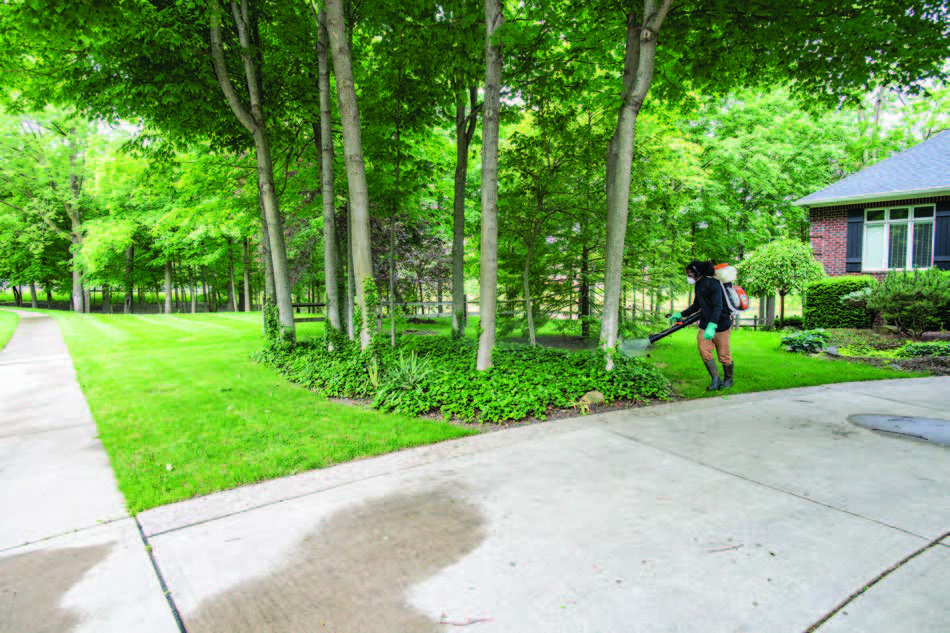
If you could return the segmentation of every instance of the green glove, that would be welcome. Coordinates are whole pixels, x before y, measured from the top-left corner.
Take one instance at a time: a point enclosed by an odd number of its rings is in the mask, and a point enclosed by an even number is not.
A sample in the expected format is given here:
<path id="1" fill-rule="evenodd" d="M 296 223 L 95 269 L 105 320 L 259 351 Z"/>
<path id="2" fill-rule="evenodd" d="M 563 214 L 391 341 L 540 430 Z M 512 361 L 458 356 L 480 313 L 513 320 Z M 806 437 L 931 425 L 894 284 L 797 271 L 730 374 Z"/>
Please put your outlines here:
<path id="1" fill-rule="evenodd" d="M 669 318 L 669 321 L 671 325 L 676 323 L 677 322 L 682 318 L 682 314 L 680 312 L 676 312 L 672 314 L 671 314 Z"/>
<path id="2" fill-rule="evenodd" d="M 705 329 L 704 334 L 704 340 L 713 340 L 718 326 L 716 323 L 709 323 Z"/>

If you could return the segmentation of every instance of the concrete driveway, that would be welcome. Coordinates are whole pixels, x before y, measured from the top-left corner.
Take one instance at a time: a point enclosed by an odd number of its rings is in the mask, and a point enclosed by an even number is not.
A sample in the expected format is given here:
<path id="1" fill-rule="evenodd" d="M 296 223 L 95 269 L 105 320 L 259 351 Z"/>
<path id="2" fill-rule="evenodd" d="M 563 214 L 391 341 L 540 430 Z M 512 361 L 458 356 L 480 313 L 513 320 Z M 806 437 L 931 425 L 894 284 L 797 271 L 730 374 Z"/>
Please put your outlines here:
<path id="1" fill-rule="evenodd" d="M 22 405 L 44 407 L 43 385 L 33 375 L 30 402 L 3 408 L 0 426 L 0 614 L 0 631 L 377 632 L 474 632 L 819 631 L 944 632 L 950 629 L 950 448 L 861 429 L 847 419 L 857 413 L 950 419 L 950 377 L 835 385 L 672 404 L 523 427 L 396 453 L 182 502 L 127 518 L 116 511 L 114 485 L 92 428 L 82 441 L 23 418 Z M 0 356 L 0 403 L 8 403 L 19 371 L 7 356 L 21 335 Z M 45 525 L 31 518 L 78 497 L 98 506 L 94 513 L 71 509 Z M 51 479 L 62 469 L 63 495 L 15 492 L 38 477 Z M 81 471 L 100 483 L 94 495 L 66 487 Z M 35 596 L 31 605 L 10 594 Z"/>

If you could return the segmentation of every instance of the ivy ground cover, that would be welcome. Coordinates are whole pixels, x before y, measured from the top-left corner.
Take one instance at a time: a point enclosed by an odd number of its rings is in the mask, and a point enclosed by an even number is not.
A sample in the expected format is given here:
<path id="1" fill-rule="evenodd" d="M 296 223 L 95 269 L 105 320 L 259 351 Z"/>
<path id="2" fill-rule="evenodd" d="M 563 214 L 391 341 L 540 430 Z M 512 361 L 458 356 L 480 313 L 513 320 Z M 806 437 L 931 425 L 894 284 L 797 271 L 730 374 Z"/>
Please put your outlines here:
<path id="1" fill-rule="evenodd" d="M 493 423 L 530 417 L 543 419 L 551 410 L 573 407 L 587 392 L 600 391 L 607 403 L 621 401 L 633 404 L 666 398 L 669 393 L 667 380 L 649 361 L 639 358 L 616 358 L 613 371 L 606 371 L 606 358 L 601 350 L 574 351 L 500 343 L 493 353 L 493 367 L 484 373 L 476 370 L 477 341 L 469 338 L 455 340 L 446 336 L 402 335 L 394 348 L 386 337 L 377 337 L 369 349 L 361 351 L 355 343 L 330 332 L 323 337 L 300 343 L 293 347 L 269 346 L 258 355 L 259 359 L 294 382 L 328 396 L 371 399 L 377 409 L 413 415 L 438 412 L 447 418 Z"/>

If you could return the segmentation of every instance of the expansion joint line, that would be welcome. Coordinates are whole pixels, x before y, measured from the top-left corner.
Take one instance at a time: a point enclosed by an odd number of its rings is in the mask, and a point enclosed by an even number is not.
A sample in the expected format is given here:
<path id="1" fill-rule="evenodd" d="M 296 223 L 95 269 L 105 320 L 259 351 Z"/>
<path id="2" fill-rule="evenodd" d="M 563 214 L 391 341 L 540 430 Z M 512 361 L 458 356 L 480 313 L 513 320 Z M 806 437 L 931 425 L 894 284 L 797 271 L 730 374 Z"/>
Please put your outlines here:
<path id="1" fill-rule="evenodd" d="M 697 460 L 662 447 L 657 446 L 615 430 L 607 430 L 615 435 L 668 454 L 678 458 L 747 482 L 760 486 L 836 511 L 910 535 L 919 539 L 924 539 L 925 537 L 895 525 L 835 506 L 801 494 L 773 485 Z"/>
<path id="2" fill-rule="evenodd" d="M 164 596 L 167 602 L 178 627 L 179 633 L 188 633 L 172 595 L 165 581 L 153 552 L 151 546 L 136 516 L 134 519 L 144 546 L 148 555 Z"/>
<path id="3" fill-rule="evenodd" d="M 947 532 L 937 538 L 886 569 L 877 576 L 849 596 L 830 612 L 817 622 L 807 629 L 804 633 L 813 633 L 871 588 L 886 578 L 891 574 L 904 565 L 931 549 L 942 544 L 942 541 L 950 537 L 950 532 Z"/>

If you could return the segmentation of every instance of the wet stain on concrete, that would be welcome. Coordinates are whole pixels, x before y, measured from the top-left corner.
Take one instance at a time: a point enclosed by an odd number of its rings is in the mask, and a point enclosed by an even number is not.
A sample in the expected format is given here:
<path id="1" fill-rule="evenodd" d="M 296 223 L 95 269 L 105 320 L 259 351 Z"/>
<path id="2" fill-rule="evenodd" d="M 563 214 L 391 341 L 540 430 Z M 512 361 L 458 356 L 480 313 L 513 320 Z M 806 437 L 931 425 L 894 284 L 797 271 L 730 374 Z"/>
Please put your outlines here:
<path id="1" fill-rule="evenodd" d="M 274 569 L 268 576 L 255 579 L 203 602 L 194 613 L 184 617 L 188 633 L 315 633 L 433 633 L 441 630 L 437 622 L 413 609 L 405 602 L 407 588 L 428 578 L 472 552 L 485 537 L 484 520 L 477 507 L 444 489 L 420 493 L 394 495 L 339 512 L 321 525 L 318 531 L 305 538 L 281 568 Z"/>
<path id="2" fill-rule="evenodd" d="M 0 633 L 68 633 L 79 623 L 79 613 L 59 607 L 63 596 L 90 570 L 106 558 L 114 545 L 111 543 L 89 547 L 36 551 L 7 557 L 0 560 Z"/>

